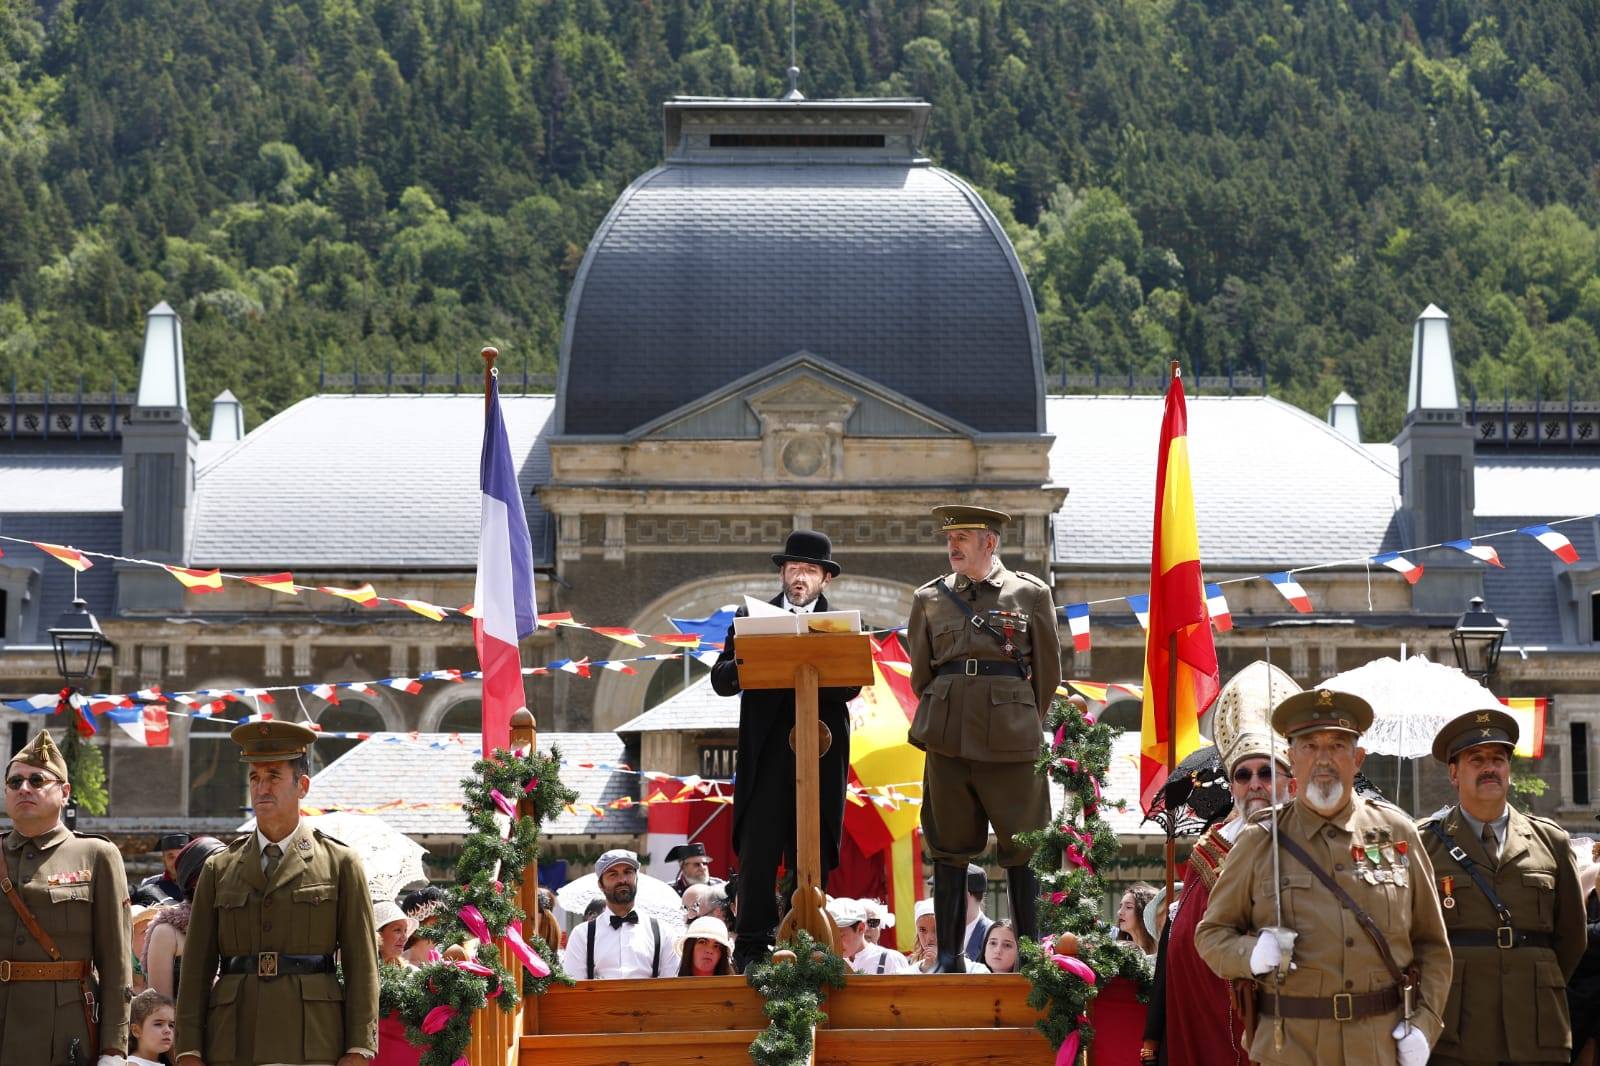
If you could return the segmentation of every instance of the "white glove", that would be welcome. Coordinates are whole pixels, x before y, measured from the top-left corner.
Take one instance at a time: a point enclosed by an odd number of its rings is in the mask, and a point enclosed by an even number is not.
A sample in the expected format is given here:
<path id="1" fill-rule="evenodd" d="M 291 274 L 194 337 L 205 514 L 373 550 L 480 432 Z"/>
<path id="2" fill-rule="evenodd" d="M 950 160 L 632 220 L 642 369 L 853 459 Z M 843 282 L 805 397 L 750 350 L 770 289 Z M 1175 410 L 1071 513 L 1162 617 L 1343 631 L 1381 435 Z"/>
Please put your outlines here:
<path id="1" fill-rule="evenodd" d="M 1425 1066 L 1430 1056 L 1429 1042 L 1421 1030 L 1411 1025 L 1408 1021 L 1401 1020 L 1391 1034 L 1397 1040 L 1397 1052 L 1398 1066 Z"/>
<path id="2" fill-rule="evenodd" d="M 1291 954 L 1296 933 L 1292 930 L 1270 927 L 1261 931 L 1250 957 L 1250 967 L 1252 974 L 1261 975 L 1282 967 L 1286 970 L 1295 968 L 1292 962 L 1283 967 Z"/>

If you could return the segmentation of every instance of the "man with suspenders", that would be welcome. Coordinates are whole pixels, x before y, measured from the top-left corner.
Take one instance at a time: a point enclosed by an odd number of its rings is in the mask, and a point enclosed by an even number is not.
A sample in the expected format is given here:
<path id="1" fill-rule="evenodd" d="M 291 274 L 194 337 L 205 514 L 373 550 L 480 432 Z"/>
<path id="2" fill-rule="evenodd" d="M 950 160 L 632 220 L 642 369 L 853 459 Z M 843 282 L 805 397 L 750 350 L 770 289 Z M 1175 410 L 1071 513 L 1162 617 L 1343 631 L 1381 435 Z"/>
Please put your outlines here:
<path id="1" fill-rule="evenodd" d="M 911 968 L 904 956 L 865 939 L 867 910 L 860 899 L 835 898 L 828 903 L 827 910 L 837 929 L 840 951 L 853 972 L 862 975 L 903 974 Z"/>
<path id="2" fill-rule="evenodd" d="M 631 851 L 616 849 L 604 853 L 596 863 L 596 874 L 607 908 L 572 931 L 563 955 L 563 967 L 571 975 L 585 979 L 650 978 L 677 975 L 680 959 L 674 938 L 664 935 L 657 919 L 634 910 L 639 864 L 637 856 Z"/>

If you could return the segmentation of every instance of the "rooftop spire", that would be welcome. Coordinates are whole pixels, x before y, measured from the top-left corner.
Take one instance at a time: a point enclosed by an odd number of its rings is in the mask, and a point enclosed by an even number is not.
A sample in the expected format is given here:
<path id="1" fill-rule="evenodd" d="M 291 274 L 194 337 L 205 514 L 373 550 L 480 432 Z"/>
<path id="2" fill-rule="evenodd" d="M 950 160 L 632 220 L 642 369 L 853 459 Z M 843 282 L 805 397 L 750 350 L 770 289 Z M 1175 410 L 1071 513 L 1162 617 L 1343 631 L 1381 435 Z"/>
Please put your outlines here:
<path id="1" fill-rule="evenodd" d="M 790 25 L 790 57 L 791 61 L 787 71 L 789 82 L 789 90 L 782 99 L 788 101 L 797 101 L 806 99 L 798 87 L 800 69 L 797 64 L 796 35 L 796 0 L 791 0 Z"/>

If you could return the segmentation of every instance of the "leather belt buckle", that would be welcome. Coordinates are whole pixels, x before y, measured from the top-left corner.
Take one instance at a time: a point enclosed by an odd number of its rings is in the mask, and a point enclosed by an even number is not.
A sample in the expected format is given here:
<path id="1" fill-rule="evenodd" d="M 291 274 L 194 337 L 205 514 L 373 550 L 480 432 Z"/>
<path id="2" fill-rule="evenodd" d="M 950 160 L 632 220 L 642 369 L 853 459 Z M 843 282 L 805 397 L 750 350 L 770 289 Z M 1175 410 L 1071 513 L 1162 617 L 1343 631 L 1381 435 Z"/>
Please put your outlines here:
<path id="1" fill-rule="evenodd" d="M 11 980 L 11 960 L 0 960 L 0 983 L 9 983 Z"/>
<path id="2" fill-rule="evenodd" d="M 1351 993 L 1339 993 L 1332 996 L 1333 1021 L 1344 1022 L 1354 1020 L 1353 997 Z M 1341 1013 L 1341 1002 L 1343 1009 Z"/>
<path id="3" fill-rule="evenodd" d="M 1496 929 L 1496 943 L 1498 948 L 1503 949 L 1509 949 L 1515 947 L 1515 934 L 1513 928 L 1509 926 L 1501 926 Z"/>
<path id="4" fill-rule="evenodd" d="M 965 659 L 964 666 L 964 672 L 966 676 L 977 676 L 979 672 L 978 666 L 979 660 L 973 658 Z"/>
<path id="5" fill-rule="evenodd" d="M 279 960 L 277 951 L 259 953 L 257 957 L 258 962 L 257 973 L 258 978 L 274 978 L 279 975 Z"/>

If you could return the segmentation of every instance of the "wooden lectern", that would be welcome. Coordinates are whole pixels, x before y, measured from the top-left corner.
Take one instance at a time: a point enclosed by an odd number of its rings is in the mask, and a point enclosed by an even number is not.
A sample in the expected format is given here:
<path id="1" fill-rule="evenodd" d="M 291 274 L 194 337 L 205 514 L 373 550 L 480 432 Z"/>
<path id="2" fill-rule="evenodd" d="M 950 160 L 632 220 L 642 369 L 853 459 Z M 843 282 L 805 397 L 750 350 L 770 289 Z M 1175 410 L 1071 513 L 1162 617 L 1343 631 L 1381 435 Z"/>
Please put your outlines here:
<path id="1" fill-rule="evenodd" d="M 740 635 L 736 641 L 739 683 L 742 689 L 793 689 L 795 693 L 795 727 L 791 741 L 796 756 L 797 870 L 791 909 L 778 930 L 780 943 L 802 928 L 831 950 L 835 945 L 834 926 L 825 911 L 825 898 L 821 879 L 818 763 L 821 755 L 819 740 L 818 691 L 820 686 L 839 687 L 872 685 L 874 678 L 869 638 L 864 634 L 815 633 L 798 635 Z"/>

